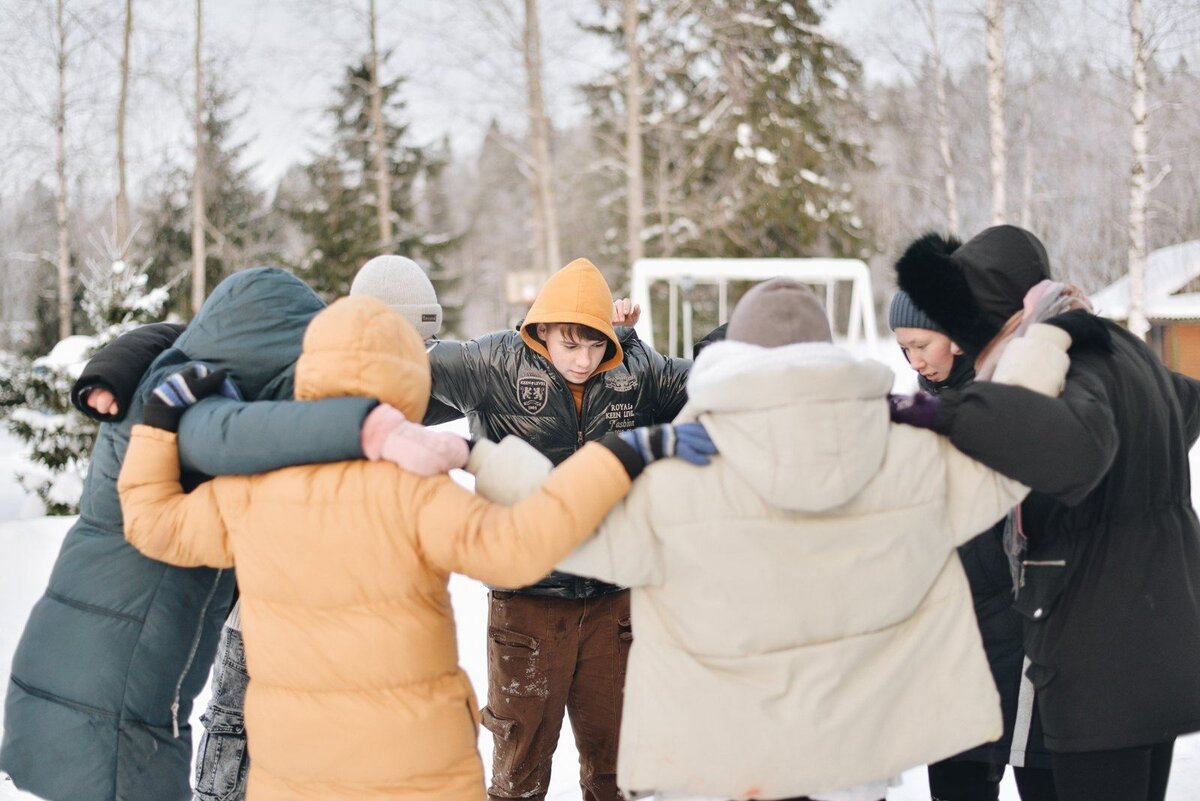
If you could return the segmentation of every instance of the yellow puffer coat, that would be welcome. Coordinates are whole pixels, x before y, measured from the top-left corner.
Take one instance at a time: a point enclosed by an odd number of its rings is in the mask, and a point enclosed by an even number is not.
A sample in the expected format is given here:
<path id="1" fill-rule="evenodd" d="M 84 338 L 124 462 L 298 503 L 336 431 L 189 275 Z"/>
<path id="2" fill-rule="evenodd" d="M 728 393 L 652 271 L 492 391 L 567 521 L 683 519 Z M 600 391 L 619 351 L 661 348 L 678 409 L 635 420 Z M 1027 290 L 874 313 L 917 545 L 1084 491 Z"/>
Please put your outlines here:
<path id="1" fill-rule="evenodd" d="M 592 443 L 558 468 L 539 492 L 511 508 L 493 505 L 463 489 L 446 476 L 418 477 L 388 463 L 348 462 L 288 468 L 252 477 L 220 477 L 185 495 L 181 490 L 175 434 L 137 425 L 119 481 L 128 540 L 147 556 L 183 566 L 237 566 L 250 685 L 245 706 L 251 760 L 249 801 L 276 799 L 483 799 L 483 771 L 476 747 L 477 708 L 468 680 L 458 665 L 453 614 L 447 589 L 448 573 L 458 571 L 497 586 L 520 586 L 535 581 L 595 529 L 607 510 L 625 494 L 631 484 L 615 455 Z M 340 300 L 317 316 L 307 331 L 295 381 L 298 400 L 350 394 L 379 397 L 419 421 L 429 392 L 429 368 L 422 341 L 408 323 L 376 300 L 358 297 Z"/>

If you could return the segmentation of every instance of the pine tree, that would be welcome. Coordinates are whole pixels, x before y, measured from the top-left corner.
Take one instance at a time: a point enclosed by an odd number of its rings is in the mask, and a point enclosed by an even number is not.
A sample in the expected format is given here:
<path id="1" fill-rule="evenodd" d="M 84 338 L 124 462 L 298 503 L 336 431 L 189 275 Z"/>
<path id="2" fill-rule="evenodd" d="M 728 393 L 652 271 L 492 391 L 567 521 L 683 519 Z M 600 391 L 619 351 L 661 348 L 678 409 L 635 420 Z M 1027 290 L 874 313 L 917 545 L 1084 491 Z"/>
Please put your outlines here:
<path id="1" fill-rule="evenodd" d="M 138 267 L 112 258 L 101 261 L 91 260 L 82 281 L 84 290 L 82 308 L 92 335 L 77 334 L 61 340 L 46 356 L 31 360 L 9 361 L 0 365 L 0 408 L 8 412 L 8 429 L 30 447 L 29 466 L 17 477 L 23 487 L 41 499 L 49 515 L 78 514 L 80 494 L 98 424 L 75 410 L 70 404 L 70 391 L 81 367 L 98 349 L 135 326 L 161 318 L 168 300 L 167 288 L 149 283 L 149 260 Z M 117 248 L 110 242 L 107 249 L 110 254 Z"/>
<path id="2" fill-rule="evenodd" d="M 866 144 L 846 132 L 861 129 L 861 112 L 856 104 L 861 68 L 848 51 L 822 34 L 815 2 L 763 0 L 669 0 L 642 6 L 640 23 L 643 71 L 643 156 L 647 219 L 643 234 L 649 255 L 742 256 L 800 256 L 822 251 L 840 255 L 859 255 L 868 241 L 847 181 L 851 171 L 869 162 Z M 615 222 L 613 244 L 624 240 L 624 178 L 621 134 L 624 125 L 623 66 L 585 88 L 600 142 L 609 146 L 613 190 L 606 210 Z M 625 51 L 619 0 L 598 0 L 603 17 L 591 30 L 610 39 L 618 52 Z"/>
<path id="3" fill-rule="evenodd" d="M 234 127 L 244 112 L 235 108 L 237 97 L 210 77 L 206 92 L 206 107 L 203 120 L 206 174 L 204 203 L 209 241 L 206 258 L 206 286 L 210 289 L 233 272 L 258 264 L 273 255 L 271 241 L 272 233 L 263 193 L 254 187 L 250 168 L 244 165 L 247 142 L 234 140 Z M 186 315 L 190 313 L 191 280 L 189 266 L 192 250 L 191 231 L 190 168 L 171 164 L 161 174 L 160 183 L 144 209 L 146 249 L 150 259 L 150 281 L 155 285 L 168 285 L 172 288 L 170 310 Z"/>
<path id="4" fill-rule="evenodd" d="M 381 253 L 377 209 L 378 199 L 374 190 L 370 112 L 369 66 L 363 61 L 348 68 L 337 92 L 337 102 L 327 110 L 334 124 L 334 140 L 330 149 L 306 167 L 310 186 L 302 196 L 283 198 L 280 203 L 298 222 L 310 241 L 309 252 L 297 266 L 297 273 L 328 299 L 347 294 L 354 275 L 367 260 Z M 455 297 L 458 278 L 443 267 L 439 257 L 452 240 L 445 232 L 429 232 L 417 215 L 422 189 L 435 180 L 445 161 L 441 154 L 410 143 L 409 126 L 403 119 L 405 105 L 400 94 L 402 78 L 382 84 L 387 166 L 392 179 L 391 194 L 393 241 L 385 244 L 381 250 L 411 257 L 426 267 L 444 310 L 443 334 L 455 334 L 460 304 Z"/>

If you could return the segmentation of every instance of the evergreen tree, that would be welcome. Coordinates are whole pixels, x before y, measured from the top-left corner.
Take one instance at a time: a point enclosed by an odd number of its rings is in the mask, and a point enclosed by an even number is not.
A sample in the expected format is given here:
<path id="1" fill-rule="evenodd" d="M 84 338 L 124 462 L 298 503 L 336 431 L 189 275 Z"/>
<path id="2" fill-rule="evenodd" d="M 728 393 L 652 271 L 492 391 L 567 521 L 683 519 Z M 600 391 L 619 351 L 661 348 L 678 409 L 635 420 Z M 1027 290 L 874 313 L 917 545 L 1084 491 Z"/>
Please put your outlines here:
<path id="1" fill-rule="evenodd" d="M 648 254 L 690 256 L 800 256 L 821 252 L 859 256 L 869 243 L 848 182 L 851 172 L 870 161 L 865 143 L 848 132 L 862 129 L 863 116 L 857 105 L 861 68 L 848 51 L 822 34 L 816 3 L 809 0 L 670 0 L 643 5 L 639 36 L 643 54 L 643 167 L 646 190 L 646 242 Z M 585 89 L 601 145 L 609 148 L 613 190 L 604 209 L 616 223 L 609 242 L 623 249 L 623 125 L 623 65 Z M 619 0 L 598 0 L 603 17 L 591 30 L 610 39 L 619 53 L 624 51 Z"/>
<path id="2" fill-rule="evenodd" d="M 273 228 L 267 215 L 264 194 L 253 186 L 250 167 L 244 165 L 247 142 L 234 141 L 234 127 L 245 112 L 235 109 L 236 95 L 219 84 L 210 72 L 206 89 L 203 122 L 206 172 L 204 198 L 209 244 L 206 257 L 206 286 L 210 289 L 233 272 L 261 263 L 274 255 L 272 244 Z M 149 275 L 152 284 L 171 286 L 171 310 L 183 314 L 189 314 L 191 285 L 189 269 L 191 254 L 190 168 L 170 164 L 161 175 L 161 182 L 144 209 L 146 249 L 150 259 Z"/>
<path id="3" fill-rule="evenodd" d="M 76 411 L 70 404 L 70 390 L 86 360 L 101 347 L 137 325 L 160 319 L 169 298 L 166 287 L 151 287 L 148 274 L 149 261 L 137 268 L 119 260 L 92 261 L 82 279 L 83 291 L 82 310 L 93 335 L 76 334 L 61 341 L 45 356 L 31 360 L 7 360 L 0 364 L 0 409 L 8 414 L 8 429 L 30 447 L 29 466 L 17 476 L 22 487 L 40 497 L 49 515 L 76 514 L 90 452 L 99 424 Z"/>
<path id="4" fill-rule="evenodd" d="M 311 243 L 307 254 L 297 266 L 299 274 L 327 299 L 347 294 L 355 272 L 369 259 L 384 252 L 407 256 L 424 265 L 437 291 L 444 311 L 444 333 L 455 334 L 460 306 L 454 291 L 459 278 L 444 268 L 439 257 L 452 240 L 448 233 L 428 230 L 417 214 L 422 191 L 435 181 L 444 163 L 442 154 L 410 143 L 409 126 L 403 119 L 405 104 L 400 96 L 401 78 L 382 85 L 388 171 L 391 178 L 391 209 L 394 234 L 392 242 L 380 245 L 372 154 L 369 69 L 365 61 L 349 67 L 337 91 L 337 102 L 328 109 L 335 128 L 332 147 L 306 167 L 309 185 L 305 194 L 281 199 L 281 204 L 298 222 Z"/>

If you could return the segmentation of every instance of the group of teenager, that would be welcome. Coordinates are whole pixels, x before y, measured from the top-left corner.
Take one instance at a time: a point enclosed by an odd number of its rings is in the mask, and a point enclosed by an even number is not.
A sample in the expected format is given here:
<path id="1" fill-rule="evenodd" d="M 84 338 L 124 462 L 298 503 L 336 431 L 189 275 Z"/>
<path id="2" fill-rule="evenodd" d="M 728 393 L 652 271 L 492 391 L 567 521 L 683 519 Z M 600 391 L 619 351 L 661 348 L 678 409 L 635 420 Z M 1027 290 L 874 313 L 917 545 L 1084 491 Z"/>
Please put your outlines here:
<path id="1" fill-rule="evenodd" d="M 965 243 L 927 234 L 901 255 L 888 320 L 923 390 L 914 397 L 891 396 L 892 370 L 834 345 L 825 308 L 804 285 L 780 278 L 752 287 L 689 361 L 656 354 L 629 326 L 638 315 L 585 259 L 555 273 L 517 328 L 461 343 L 437 339 L 442 309 L 418 265 L 395 255 L 369 261 L 346 297 L 327 306 L 298 278 L 271 267 L 245 271 L 222 282 L 188 326 L 146 325 L 96 355 L 72 391 L 78 407 L 104 421 L 94 448 L 81 509 L 17 647 L 7 691 L 0 765 L 20 787 L 52 801 L 482 798 L 486 792 L 477 742 L 480 724 L 494 739 L 489 801 L 545 798 L 564 714 L 573 725 L 586 801 L 627 797 L 879 801 L 902 770 L 926 764 L 935 801 L 994 800 L 1010 763 L 1023 801 L 1163 801 L 1175 737 L 1200 728 L 1200 528 L 1191 504 L 1188 451 L 1200 433 L 1200 383 L 1167 370 L 1143 342 L 1093 313 L 1078 289 L 1052 280 L 1043 243 L 1020 227 L 994 226 Z M 455 571 L 489 584 L 487 705 L 480 711 L 458 658 L 447 579 Z M 212 690 L 192 788 L 189 714 L 212 669 Z M 424 427 L 466 416 L 471 440 Z M 475 475 L 474 494 L 447 476 L 459 467 Z"/>

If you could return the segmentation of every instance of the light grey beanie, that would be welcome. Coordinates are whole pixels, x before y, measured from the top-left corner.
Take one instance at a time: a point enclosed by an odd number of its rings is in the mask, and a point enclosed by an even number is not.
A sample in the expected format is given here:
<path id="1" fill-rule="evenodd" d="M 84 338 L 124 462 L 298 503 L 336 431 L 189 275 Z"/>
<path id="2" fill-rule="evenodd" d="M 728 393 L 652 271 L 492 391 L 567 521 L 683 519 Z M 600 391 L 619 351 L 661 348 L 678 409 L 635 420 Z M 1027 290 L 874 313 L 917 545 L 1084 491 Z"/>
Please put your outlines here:
<path id="1" fill-rule="evenodd" d="M 365 295 L 373 297 L 383 302 L 406 318 L 424 339 L 430 339 L 439 333 L 442 322 L 442 309 L 438 302 L 435 290 L 422 268 L 412 259 L 396 255 L 383 255 L 370 259 L 355 275 L 349 292 L 350 296 Z"/>
<path id="2" fill-rule="evenodd" d="M 832 336 L 829 322 L 822 304 L 806 285 L 788 278 L 775 278 L 757 285 L 748 291 L 737 304 L 728 322 L 727 339 L 768 347 L 777 347 L 804 342 L 832 342 Z"/>

